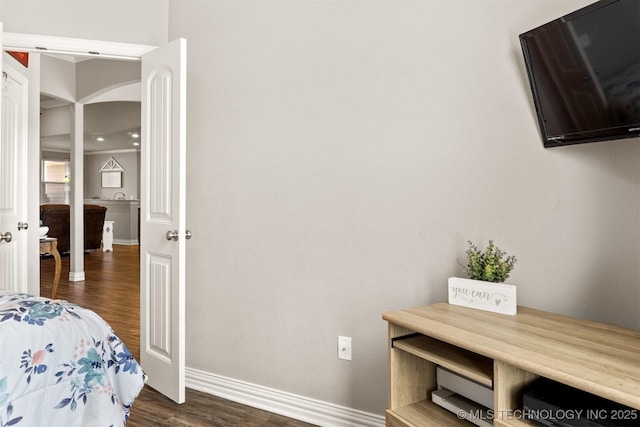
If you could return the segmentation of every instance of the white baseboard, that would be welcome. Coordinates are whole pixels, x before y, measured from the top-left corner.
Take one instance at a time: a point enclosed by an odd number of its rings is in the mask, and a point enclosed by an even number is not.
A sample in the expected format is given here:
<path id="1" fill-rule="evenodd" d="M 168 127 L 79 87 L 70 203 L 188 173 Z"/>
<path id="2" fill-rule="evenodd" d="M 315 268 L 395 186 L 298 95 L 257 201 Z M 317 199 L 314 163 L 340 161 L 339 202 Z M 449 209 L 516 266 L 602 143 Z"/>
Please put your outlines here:
<path id="1" fill-rule="evenodd" d="M 306 397 L 210 373 L 187 367 L 185 375 L 187 387 L 229 400 L 323 427 L 384 427 L 385 423 L 384 416 L 361 411 Z"/>
<path id="2" fill-rule="evenodd" d="M 85 271 L 77 272 L 71 272 L 70 270 L 69 277 L 69 281 L 72 282 L 85 281 Z"/>
<path id="3" fill-rule="evenodd" d="M 114 239 L 113 242 L 113 244 L 120 245 L 132 246 L 133 245 L 138 245 L 139 243 L 137 239 Z"/>

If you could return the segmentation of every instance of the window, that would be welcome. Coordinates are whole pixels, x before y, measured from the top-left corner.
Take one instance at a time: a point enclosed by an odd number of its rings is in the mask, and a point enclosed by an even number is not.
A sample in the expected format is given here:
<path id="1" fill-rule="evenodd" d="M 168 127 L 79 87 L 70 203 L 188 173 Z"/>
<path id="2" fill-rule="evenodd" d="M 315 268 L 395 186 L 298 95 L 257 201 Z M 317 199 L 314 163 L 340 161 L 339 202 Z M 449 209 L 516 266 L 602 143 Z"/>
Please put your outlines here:
<path id="1" fill-rule="evenodd" d="M 70 191 L 69 184 L 69 161 L 59 161 L 43 160 L 43 167 L 42 184 L 43 190 L 41 203 L 57 203 L 68 204 Z"/>

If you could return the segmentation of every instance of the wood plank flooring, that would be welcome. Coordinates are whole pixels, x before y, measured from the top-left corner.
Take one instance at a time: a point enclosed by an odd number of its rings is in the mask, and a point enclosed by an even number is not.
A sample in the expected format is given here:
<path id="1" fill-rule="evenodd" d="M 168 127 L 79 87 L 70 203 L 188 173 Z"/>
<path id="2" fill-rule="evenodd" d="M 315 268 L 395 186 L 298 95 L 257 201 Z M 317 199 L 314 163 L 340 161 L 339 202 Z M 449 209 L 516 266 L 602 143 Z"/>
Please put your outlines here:
<path id="1" fill-rule="evenodd" d="M 114 252 L 104 252 L 97 250 L 85 255 L 85 282 L 69 282 L 69 256 L 62 256 L 62 270 L 57 297 L 93 310 L 99 314 L 108 322 L 138 360 L 140 352 L 140 316 L 139 261 L 138 246 L 114 245 Z M 146 427 L 151 426 L 172 427 L 237 426 L 260 427 L 309 427 L 309 424 L 243 405 L 190 389 L 186 389 L 186 402 L 180 406 L 146 385 L 138 399 L 134 402 L 127 427 Z M 50 297 L 54 270 L 54 258 L 41 258 L 40 266 L 41 280 L 41 296 Z"/>
<path id="2" fill-rule="evenodd" d="M 139 360 L 140 326 L 140 310 L 139 261 L 138 246 L 114 246 L 114 252 L 104 252 L 97 250 L 85 255 L 85 281 L 77 282 L 69 282 L 70 256 L 61 257 L 62 268 L 57 295 L 57 299 L 63 299 L 92 310 L 101 315 L 112 327 L 116 333 L 125 343 L 134 356 Z M 40 291 L 42 296 L 51 297 L 51 290 L 53 278 L 54 262 L 53 258 L 41 258 L 40 267 Z"/>

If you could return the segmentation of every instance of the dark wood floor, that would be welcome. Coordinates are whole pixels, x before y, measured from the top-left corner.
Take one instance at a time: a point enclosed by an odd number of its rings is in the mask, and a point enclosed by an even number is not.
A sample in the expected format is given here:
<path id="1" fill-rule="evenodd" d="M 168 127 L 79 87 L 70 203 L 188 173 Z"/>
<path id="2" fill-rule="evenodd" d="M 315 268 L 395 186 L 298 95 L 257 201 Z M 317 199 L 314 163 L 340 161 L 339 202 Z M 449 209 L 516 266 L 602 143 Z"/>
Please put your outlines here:
<path id="1" fill-rule="evenodd" d="M 140 318 L 139 263 L 138 246 L 126 246 L 114 245 L 114 252 L 104 252 L 97 250 L 85 255 L 85 282 L 69 282 L 69 256 L 62 256 L 62 272 L 57 297 L 96 311 L 108 322 L 138 360 L 140 349 Z M 160 426 L 173 427 L 228 426 L 303 427 L 309 424 L 212 396 L 208 394 L 189 389 L 186 390 L 186 402 L 179 406 L 146 385 L 139 397 L 134 403 L 127 427 Z M 40 263 L 41 281 L 41 295 L 50 297 L 54 266 L 54 258 L 42 258 Z"/>
<path id="2" fill-rule="evenodd" d="M 77 282 L 69 282 L 70 256 L 62 256 L 62 270 L 56 298 L 66 300 L 97 312 L 110 324 L 116 333 L 125 343 L 135 357 L 139 360 L 140 323 L 139 257 L 138 246 L 122 246 L 114 245 L 114 252 L 104 252 L 97 250 L 85 255 L 85 281 Z M 40 267 L 40 291 L 42 296 L 51 297 L 54 263 L 53 258 L 41 258 Z"/>

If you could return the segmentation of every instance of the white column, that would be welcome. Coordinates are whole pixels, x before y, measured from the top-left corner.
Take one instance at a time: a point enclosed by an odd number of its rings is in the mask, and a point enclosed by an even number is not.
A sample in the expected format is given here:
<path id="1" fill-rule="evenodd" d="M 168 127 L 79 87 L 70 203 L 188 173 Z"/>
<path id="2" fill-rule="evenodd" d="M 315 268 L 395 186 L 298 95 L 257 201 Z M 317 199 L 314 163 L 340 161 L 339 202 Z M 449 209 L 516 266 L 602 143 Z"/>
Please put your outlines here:
<path id="1" fill-rule="evenodd" d="M 85 281 L 84 260 L 84 179 L 83 172 L 84 118 L 84 104 L 76 103 L 72 105 L 71 150 L 71 181 L 70 222 L 72 226 L 70 232 L 70 266 L 69 281 Z"/>

